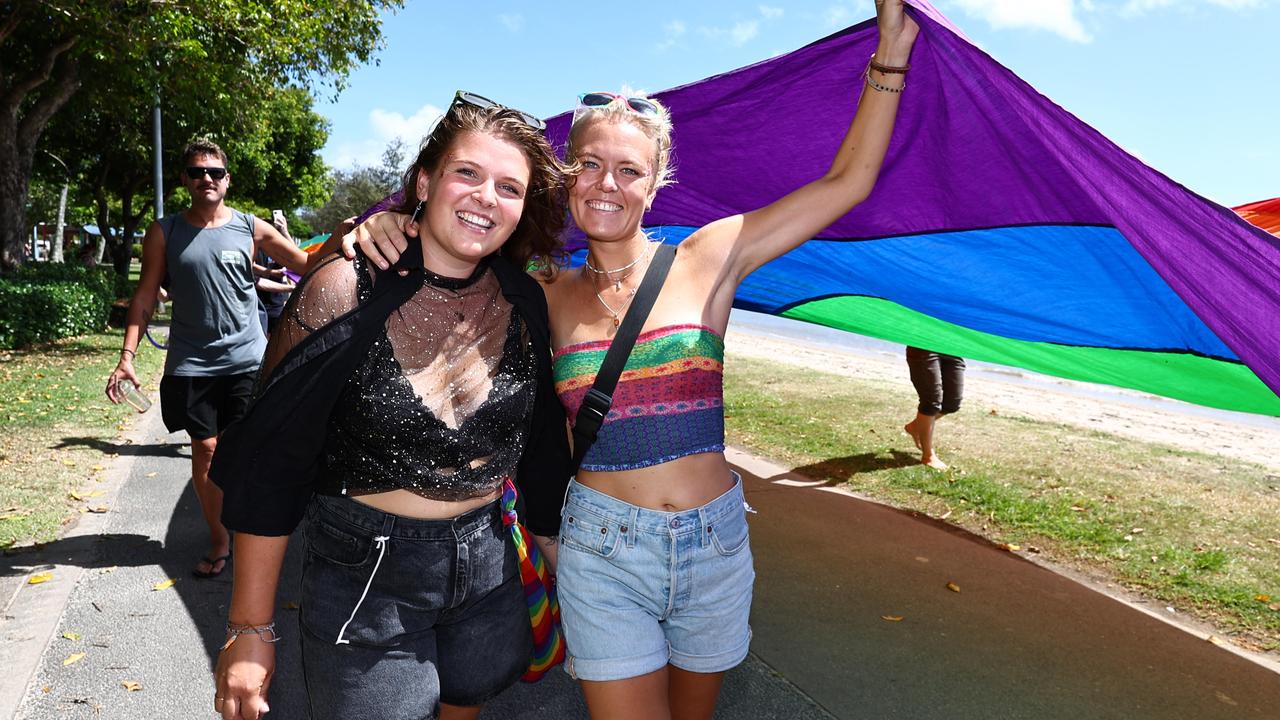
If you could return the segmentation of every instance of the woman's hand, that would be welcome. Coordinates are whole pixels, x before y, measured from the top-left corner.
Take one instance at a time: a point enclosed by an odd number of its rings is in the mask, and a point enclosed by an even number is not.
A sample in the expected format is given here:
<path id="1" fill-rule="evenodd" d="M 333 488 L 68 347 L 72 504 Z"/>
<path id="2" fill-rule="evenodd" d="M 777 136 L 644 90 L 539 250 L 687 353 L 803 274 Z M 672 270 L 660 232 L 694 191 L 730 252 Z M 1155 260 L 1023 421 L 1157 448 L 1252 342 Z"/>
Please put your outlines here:
<path id="1" fill-rule="evenodd" d="M 342 254 L 349 259 L 354 258 L 356 246 L 380 269 L 385 270 L 397 261 L 408 246 L 409 237 L 418 237 L 418 226 L 409 222 L 411 216 L 390 212 L 381 212 L 371 216 L 363 223 L 344 235 L 342 241 Z"/>
<path id="2" fill-rule="evenodd" d="M 534 534 L 532 536 L 539 549 L 542 553 L 548 565 L 549 574 L 555 575 L 557 561 L 558 539 L 554 536 L 543 536 Z"/>
<path id="3" fill-rule="evenodd" d="M 905 13 L 903 0 L 876 0 L 876 5 L 879 36 L 879 42 L 876 54 L 877 61 L 883 64 L 893 66 L 902 66 L 907 64 L 911 50 L 919 31 L 917 23 Z"/>
<path id="4" fill-rule="evenodd" d="M 215 688 L 214 709 L 225 720 L 257 720 L 270 709 L 267 702 L 268 689 L 274 672 L 275 660 L 275 644 L 266 642 L 256 633 L 244 633 L 239 636 L 220 654 L 215 675 Z"/>

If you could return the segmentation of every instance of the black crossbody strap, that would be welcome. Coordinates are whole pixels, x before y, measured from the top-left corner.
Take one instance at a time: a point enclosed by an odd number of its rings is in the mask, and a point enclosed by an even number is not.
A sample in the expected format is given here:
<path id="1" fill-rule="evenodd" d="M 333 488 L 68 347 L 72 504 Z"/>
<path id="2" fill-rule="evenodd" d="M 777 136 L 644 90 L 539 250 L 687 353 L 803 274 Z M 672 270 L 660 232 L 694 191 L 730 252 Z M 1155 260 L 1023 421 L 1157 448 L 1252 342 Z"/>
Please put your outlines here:
<path id="1" fill-rule="evenodd" d="M 596 376 L 595 382 L 586 394 L 576 416 L 573 429 L 574 443 L 574 469 L 578 467 L 592 444 L 612 404 L 612 395 L 636 340 L 664 283 L 676 252 L 676 246 L 664 244 L 655 249 L 655 254 Z"/>

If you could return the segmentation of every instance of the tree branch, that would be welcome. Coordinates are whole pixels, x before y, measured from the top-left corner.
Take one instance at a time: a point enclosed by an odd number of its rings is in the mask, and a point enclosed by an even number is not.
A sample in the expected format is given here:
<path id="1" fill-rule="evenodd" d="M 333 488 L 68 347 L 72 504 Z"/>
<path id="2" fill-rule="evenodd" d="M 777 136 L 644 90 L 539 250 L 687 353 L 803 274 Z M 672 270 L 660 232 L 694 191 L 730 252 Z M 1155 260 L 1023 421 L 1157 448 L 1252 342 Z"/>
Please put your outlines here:
<path id="1" fill-rule="evenodd" d="M 80 86 L 78 71 L 79 67 L 78 61 L 67 58 L 62 64 L 63 69 L 48 92 L 43 93 L 22 119 L 19 126 L 16 140 L 20 148 L 33 148 L 47 124 L 56 112 L 64 106 Z"/>
<path id="2" fill-rule="evenodd" d="M 16 83 L 6 94 L 3 100 L 6 107 L 16 107 L 24 101 L 27 94 L 48 80 L 60 56 L 76 44 L 79 38 L 74 35 L 50 46 L 40 62 L 39 68 L 24 80 Z"/>
<path id="3" fill-rule="evenodd" d="M 22 13 L 16 7 L 9 17 L 0 28 L 0 43 L 3 43 L 13 32 L 17 27 L 22 17 Z"/>

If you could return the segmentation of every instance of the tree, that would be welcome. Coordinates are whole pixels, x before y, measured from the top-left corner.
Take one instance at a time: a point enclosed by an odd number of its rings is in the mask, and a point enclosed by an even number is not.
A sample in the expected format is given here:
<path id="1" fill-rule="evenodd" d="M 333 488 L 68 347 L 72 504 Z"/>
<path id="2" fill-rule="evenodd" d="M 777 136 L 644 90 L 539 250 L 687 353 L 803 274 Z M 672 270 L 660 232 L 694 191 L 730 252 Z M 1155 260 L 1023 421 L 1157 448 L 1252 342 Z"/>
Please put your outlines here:
<path id="1" fill-rule="evenodd" d="M 331 174 L 333 189 L 330 199 L 322 206 L 303 213 L 303 217 L 310 226 L 320 232 L 331 230 L 342 220 L 365 210 L 391 193 L 400 189 L 405 159 L 405 149 L 403 141 L 397 138 L 391 141 L 383 151 L 381 165 L 376 167 L 357 167 L 350 170 L 335 169 Z"/>
<path id="2" fill-rule="evenodd" d="M 166 107 L 181 107 L 188 111 L 214 106 L 235 114 L 234 102 L 256 88 L 293 86 L 308 90 L 321 85 L 340 90 L 349 71 L 368 59 L 381 42 L 380 10 L 400 7 L 402 0 L 95 0 L 13 0 L 0 5 L 0 266 L 11 267 L 21 262 L 26 223 L 24 214 L 34 156 L 45 129 L 79 92 L 103 86 L 125 93 L 116 103 L 111 92 L 98 92 L 99 111 L 119 123 L 149 113 L 150 102 L 136 102 L 140 93 L 149 98 L 151 89 L 163 91 Z M 335 42 L 332 28 L 341 28 L 341 42 Z"/>
<path id="3" fill-rule="evenodd" d="M 200 135 L 218 142 L 229 155 L 233 182 L 230 204 L 290 208 L 316 203 L 328 195 L 327 170 L 318 154 L 327 139 L 327 121 L 312 110 L 313 100 L 304 89 L 265 87 L 245 88 L 245 94 L 234 99 L 234 111 L 209 104 L 195 114 L 180 102 L 163 114 L 166 144 L 163 175 L 165 202 L 179 186 L 180 154 L 186 142 Z M 134 233 L 144 227 L 151 210 L 152 153 L 150 115 L 135 114 L 121 118 L 103 110 L 115 106 L 97 95 L 108 90 L 114 102 L 131 96 L 144 105 L 150 92 L 119 83 L 79 94 L 47 129 L 42 144 L 73 159 L 80 186 L 94 197 L 97 223 L 103 230 L 110 260 L 119 275 L 128 273 Z M 117 201 L 118 208 L 112 220 L 111 209 Z M 123 232 L 111 234 L 118 225 Z"/>

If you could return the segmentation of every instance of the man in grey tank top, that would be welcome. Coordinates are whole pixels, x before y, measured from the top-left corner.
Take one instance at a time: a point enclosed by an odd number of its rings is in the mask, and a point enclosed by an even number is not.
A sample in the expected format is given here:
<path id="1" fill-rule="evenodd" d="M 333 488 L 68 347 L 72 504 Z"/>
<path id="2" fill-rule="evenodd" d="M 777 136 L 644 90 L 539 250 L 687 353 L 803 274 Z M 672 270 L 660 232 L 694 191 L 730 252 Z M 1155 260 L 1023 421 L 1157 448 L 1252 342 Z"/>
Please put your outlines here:
<path id="1" fill-rule="evenodd" d="M 184 149 L 182 181 L 192 197 L 191 209 L 153 222 L 144 236 L 141 278 L 130 303 L 121 360 L 107 381 L 107 396 L 115 403 L 121 402 L 121 380 L 141 385 L 131 363 L 156 304 L 161 283 L 167 274 L 173 310 L 168 352 L 160 388 L 162 418 L 170 431 L 186 430 L 192 439 L 192 480 L 211 534 L 209 550 L 192 571 L 197 577 L 206 578 L 221 574 L 230 558 L 230 536 L 221 523 L 222 492 L 207 476 L 219 433 L 244 413 L 253 392 L 254 378 L 267 344 L 259 319 L 251 260 L 260 249 L 293 271 L 303 274 L 312 258 L 267 223 L 228 207 L 224 201 L 230 182 L 226 152 L 208 140 L 197 140 Z"/>

